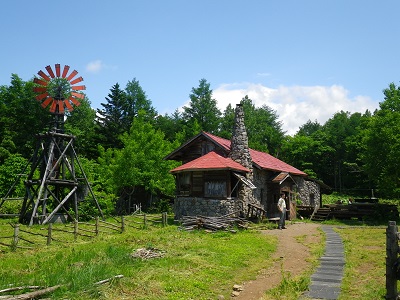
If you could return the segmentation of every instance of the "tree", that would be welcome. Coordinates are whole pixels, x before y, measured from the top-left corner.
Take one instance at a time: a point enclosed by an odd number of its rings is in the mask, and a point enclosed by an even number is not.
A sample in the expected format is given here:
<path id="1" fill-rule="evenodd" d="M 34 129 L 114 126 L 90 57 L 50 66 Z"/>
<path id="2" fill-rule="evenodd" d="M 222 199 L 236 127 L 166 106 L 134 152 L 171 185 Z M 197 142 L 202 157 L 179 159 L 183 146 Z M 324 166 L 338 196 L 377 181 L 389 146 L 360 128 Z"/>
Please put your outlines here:
<path id="1" fill-rule="evenodd" d="M 200 126 L 201 130 L 206 131 L 212 133 L 217 133 L 219 129 L 220 119 L 221 113 L 217 107 L 217 101 L 212 98 L 212 91 L 210 88 L 210 84 L 204 79 L 199 80 L 199 87 L 196 88 L 192 88 L 192 92 L 190 95 L 190 101 L 189 106 L 183 106 L 183 118 L 189 127 L 193 125 L 195 120 Z"/>
<path id="2" fill-rule="evenodd" d="M 381 196 L 390 197 L 400 197 L 400 171 L 398 167 L 398 159 L 400 156 L 400 88 L 391 83 L 388 88 L 384 90 L 384 101 L 380 103 L 380 108 L 370 119 L 363 139 L 364 147 L 361 157 L 366 171 L 370 176 L 370 180 L 374 183 L 379 190 Z"/>
<path id="3" fill-rule="evenodd" d="M 175 186 L 175 182 L 173 176 L 168 172 L 176 166 L 176 162 L 166 160 L 162 159 L 173 150 L 173 145 L 164 139 L 164 134 L 160 131 L 155 130 L 151 123 L 145 121 L 144 113 L 136 117 L 132 125 L 130 132 L 122 134 L 123 149 L 115 151 L 115 163 L 112 169 L 112 177 L 118 194 L 127 188 L 144 187 L 149 193 L 154 194 L 160 193 L 170 195 L 174 194 Z"/>
<path id="4" fill-rule="evenodd" d="M 256 108 L 251 99 L 246 95 L 241 101 L 244 110 L 245 118 L 245 123 L 249 140 L 249 146 L 252 148 L 270 153 L 273 155 L 279 155 L 279 150 L 284 138 L 284 133 L 281 127 L 282 125 L 280 121 L 278 121 L 278 116 L 275 111 L 266 105 Z"/>
<path id="5" fill-rule="evenodd" d="M 304 125 L 300 126 L 299 131 L 296 133 L 299 135 L 306 136 L 310 136 L 315 132 L 321 129 L 323 127 L 316 120 L 313 122 L 310 120 L 308 120 Z"/>
<path id="6" fill-rule="evenodd" d="M 362 134 L 365 123 L 365 118 L 368 118 L 369 112 L 367 111 L 365 115 L 358 113 L 351 114 L 347 112 L 342 111 L 337 113 L 325 123 L 322 130 L 326 135 L 325 144 L 335 149 L 332 158 L 332 164 L 329 168 L 332 170 L 329 184 L 339 192 L 357 193 L 364 189 L 368 189 L 368 181 L 365 182 L 366 174 L 362 172 L 362 167 L 358 158 L 361 147 Z"/>
<path id="7" fill-rule="evenodd" d="M 280 147 L 284 138 L 284 133 L 281 128 L 282 124 L 278 119 L 277 113 L 267 106 L 255 107 L 251 99 L 246 95 L 240 102 L 243 106 L 244 114 L 244 119 L 250 147 L 257 150 L 267 152 L 274 155 L 278 154 Z M 231 139 L 235 116 L 235 111 L 231 104 L 228 104 L 221 119 L 220 136 L 229 139 Z"/>
<path id="8" fill-rule="evenodd" d="M 123 121 L 124 132 L 128 132 L 130 128 L 134 118 L 138 116 L 139 111 L 143 111 L 146 115 L 146 119 L 149 121 L 153 120 L 156 115 L 157 115 L 156 110 L 152 107 L 151 102 L 147 97 L 145 93 L 135 77 L 132 81 L 128 81 L 125 89 L 126 97 L 126 103 L 123 109 L 124 114 Z"/>
<path id="9" fill-rule="evenodd" d="M 65 132 L 74 135 L 76 138 L 74 142 L 75 144 L 75 148 L 79 154 L 92 159 L 98 157 L 98 152 L 97 145 L 95 142 L 95 127 L 96 111 L 91 108 L 91 102 L 85 98 L 81 101 L 81 105 L 76 107 L 72 112 L 68 113 L 67 118 L 65 122 Z"/>
<path id="10" fill-rule="evenodd" d="M 28 158 L 32 155 L 35 138 L 35 134 L 48 130 L 52 116 L 47 110 L 43 109 L 38 101 L 35 100 L 35 95 L 33 91 L 33 81 L 25 82 L 19 78 L 16 74 L 12 74 L 11 79 L 11 84 L 8 86 L 0 86 L 0 147 L 3 154 L 8 151 L 11 153 L 19 152 L 23 157 Z"/>
<path id="11" fill-rule="evenodd" d="M 321 180 L 325 182 L 326 178 L 326 171 L 330 169 L 325 166 L 331 164 L 330 160 L 334 151 L 334 149 L 326 145 L 323 132 L 317 132 L 311 136 L 306 136 L 297 134 L 292 137 L 288 135 L 282 145 L 281 154 L 283 160 L 306 173 L 312 178 Z"/>
<path id="12" fill-rule="evenodd" d="M 229 139 L 231 138 L 234 125 L 235 114 L 235 110 L 230 103 L 229 103 L 225 110 L 224 111 L 222 116 L 221 121 L 219 136 L 224 138 Z M 245 117 L 245 123 L 247 119 L 247 114 Z"/>
<path id="13" fill-rule="evenodd" d="M 110 90 L 110 92 L 106 98 L 107 103 L 101 103 L 102 109 L 97 109 L 98 118 L 96 132 L 97 130 L 98 139 L 101 145 L 102 145 L 106 148 L 122 148 L 123 144 L 120 139 L 120 135 L 126 131 L 125 112 L 127 105 L 126 98 L 126 94 L 120 87 L 117 82 Z"/>

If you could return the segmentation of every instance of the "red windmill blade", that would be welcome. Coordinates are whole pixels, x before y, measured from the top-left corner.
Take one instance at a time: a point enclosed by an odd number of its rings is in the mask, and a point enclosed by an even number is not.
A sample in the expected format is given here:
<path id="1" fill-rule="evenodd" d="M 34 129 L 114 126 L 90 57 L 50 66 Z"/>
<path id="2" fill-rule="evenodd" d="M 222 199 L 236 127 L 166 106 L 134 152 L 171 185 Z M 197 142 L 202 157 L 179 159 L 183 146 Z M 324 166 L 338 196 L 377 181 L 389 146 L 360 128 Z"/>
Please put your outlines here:
<path id="1" fill-rule="evenodd" d="M 48 108 L 51 113 L 59 114 L 63 114 L 67 111 L 71 112 L 74 108 L 74 106 L 80 106 L 80 99 L 84 99 L 84 94 L 78 92 L 86 89 L 85 85 L 74 85 L 84 80 L 80 77 L 73 79 L 78 73 L 75 69 L 68 75 L 70 67 L 66 65 L 62 68 L 60 64 L 55 64 L 55 73 L 50 65 L 45 67 L 47 73 L 41 70 L 37 73 L 41 78 L 34 78 L 34 82 L 36 85 L 34 88 L 34 92 L 39 94 L 36 97 L 37 101 L 41 102 L 41 106 L 44 108 Z"/>

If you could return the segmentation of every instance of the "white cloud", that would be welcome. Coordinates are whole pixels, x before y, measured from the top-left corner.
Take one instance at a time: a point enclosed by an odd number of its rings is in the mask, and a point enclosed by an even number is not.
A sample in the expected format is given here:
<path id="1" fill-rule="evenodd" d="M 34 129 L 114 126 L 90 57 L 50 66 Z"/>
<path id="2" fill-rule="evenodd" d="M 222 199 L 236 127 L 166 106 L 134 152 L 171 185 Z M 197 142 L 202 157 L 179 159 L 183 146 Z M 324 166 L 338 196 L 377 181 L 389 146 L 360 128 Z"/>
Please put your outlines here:
<path id="1" fill-rule="evenodd" d="M 110 70 L 112 71 L 117 70 L 117 66 L 113 65 L 108 65 L 102 62 L 104 61 L 101 60 L 96 60 L 89 62 L 86 66 L 86 71 L 89 73 L 97 74 L 104 70 Z"/>
<path id="2" fill-rule="evenodd" d="M 89 62 L 86 66 L 86 71 L 90 73 L 99 73 L 103 68 L 104 70 L 105 66 L 101 60 L 94 60 L 96 61 Z"/>
<path id="3" fill-rule="evenodd" d="M 246 83 L 236 84 L 223 84 L 213 90 L 213 98 L 217 100 L 219 109 L 223 111 L 230 102 L 233 107 L 246 95 L 252 100 L 256 107 L 265 105 L 276 111 L 280 121 L 282 121 L 282 128 L 287 134 L 292 135 L 296 133 L 301 125 L 303 125 L 309 120 L 313 121 L 317 120 L 322 125 L 337 112 L 341 111 L 348 111 L 351 113 L 359 112 L 363 113 L 368 109 L 373 112 L 378 107 L 378 103 L 374 102 L 370 97 L 362 96 L 357 96 L 353 98 L 348 97 L 349 92 L 343 87 L 338 85 L 326 86 L 280 86 L 276 88 L 270 88 L 260 84 Z"/>

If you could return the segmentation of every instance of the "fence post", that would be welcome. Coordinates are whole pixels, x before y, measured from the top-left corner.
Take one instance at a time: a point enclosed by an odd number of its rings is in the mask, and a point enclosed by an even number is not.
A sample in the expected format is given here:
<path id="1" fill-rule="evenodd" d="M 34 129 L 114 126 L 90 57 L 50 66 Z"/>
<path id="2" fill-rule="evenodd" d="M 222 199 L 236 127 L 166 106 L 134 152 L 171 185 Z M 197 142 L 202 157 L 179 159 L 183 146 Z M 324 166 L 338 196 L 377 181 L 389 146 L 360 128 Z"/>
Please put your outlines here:
<path id="1" fill-rule="evenodd" d="M 11 246 L 11 247 L 13 250 L 17 249 L 17 245 L 19 240 L 19 224 L 15 224 L 14 227 L 13 242 Z"/>
<path id="2" fill-rule="evenodd" d="M 143 216 L 144 228 L 147 228 L 147 218 L 145 213 Z"/>
<path id="3" fill-rule="evenodd" d="M 125 230 L 125 221 L 124 216 L 121 216 L 121 232 L 124 232 Z"/>
<path id="4" fill-rule="evenodd" d="M 48 247 L 51 243 L 52 239 L 52 223 L 49 223 L 48 226 L 48 230 L 47 241 L 47 245 Z"/>
<path id="5" fill-rule="evenodd" d="M 96 216 L 95 221 L 95 233 L 97 237 L 99 233 L 99 218 L 100 217 Z"/>
<path id="6" fill-rule="evenodd" d="M 78 233 L 78 222 L 79 221 L 75 220 L 74 225 L 74 241 L 78 240 L 77 239 Z"/>
<path id="7" fill-rule="evenodd" d="M 164 212 L 162 214 L 162 224 L 164 228 L 167 224 L 167 214 L 168 213 Z"/>
<path id="8" fill-rule="evenodd" d="M 395 300 L 397 297 L 397 282 L 395 264 L 397 262 L 399 246 L 398 245 L 398 230 L 395 221 L 389 221 L 388 227 L 386 231 L 386 256 L 387 254 L 386 261 L 386 299 L 391 300 Z"/>

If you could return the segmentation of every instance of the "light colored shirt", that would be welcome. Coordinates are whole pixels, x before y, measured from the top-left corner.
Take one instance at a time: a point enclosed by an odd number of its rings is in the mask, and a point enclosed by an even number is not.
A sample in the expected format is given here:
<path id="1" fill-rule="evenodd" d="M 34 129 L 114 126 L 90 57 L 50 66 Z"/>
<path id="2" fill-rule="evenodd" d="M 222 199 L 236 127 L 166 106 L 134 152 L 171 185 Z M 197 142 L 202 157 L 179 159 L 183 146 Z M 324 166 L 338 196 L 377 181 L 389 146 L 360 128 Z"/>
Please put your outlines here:
<path id="1" fill-rule="evenodd" d="M 279 198 L 278 203 L 278 207 L 280 210 L 281 211 L 286 210 L 286 206 L 285 199 L 281 198 Z"/>

